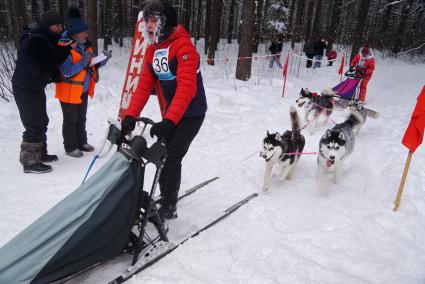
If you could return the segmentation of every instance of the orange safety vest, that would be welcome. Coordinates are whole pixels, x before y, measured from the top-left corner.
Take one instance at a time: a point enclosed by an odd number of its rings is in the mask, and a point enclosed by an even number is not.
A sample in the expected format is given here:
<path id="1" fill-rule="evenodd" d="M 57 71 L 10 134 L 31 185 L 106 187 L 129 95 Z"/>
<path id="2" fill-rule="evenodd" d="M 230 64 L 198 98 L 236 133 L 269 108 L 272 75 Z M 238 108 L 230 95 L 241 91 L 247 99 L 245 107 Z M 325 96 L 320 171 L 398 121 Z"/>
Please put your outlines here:
<path id="1" fill-rule="evenodd" d="M 88 91 L 88 95 L 93 98 L 95 85 L 97 81 L 97 73 L 96 68 L 93 66 L 88 69 L 83 69 L 77 74 L 71 77 L 66 77 L 62 79 L 62 82 L 55 84 L 56 90 L 55 94 L 55 98 L 58 98 L 61 102 L 73 104 L 81 104 L 82 102 L 81 96 L 83 92 L 83 88 L 85 76 L 87 71 L 91 72 L 90 83 Z M 71 49 L 72 64 L 75 64 L 83 59 L 80 53 L 74 49 Z M 92 53 L 92 48 L 90 46 L 87 50 Z"/>

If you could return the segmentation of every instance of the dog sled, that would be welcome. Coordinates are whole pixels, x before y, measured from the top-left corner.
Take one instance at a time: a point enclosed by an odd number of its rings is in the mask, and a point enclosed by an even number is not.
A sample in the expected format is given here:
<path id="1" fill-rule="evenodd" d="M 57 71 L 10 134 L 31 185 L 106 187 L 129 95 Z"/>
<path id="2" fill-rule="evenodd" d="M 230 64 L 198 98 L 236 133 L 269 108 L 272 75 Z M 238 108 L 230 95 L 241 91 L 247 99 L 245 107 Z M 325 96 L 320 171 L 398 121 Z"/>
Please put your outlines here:
<path id="1" fill-rule="evenodd" d="M 147 124 L 153 124 L 152 120 L 145 118 L 139 120 L 146 124 L 141 135 L 136 135 L 132 140 L 122 144 L 120 130 L 117 123 L 110 125 L 107 137 L 111 144 L 120 145 L 112 157 L 92 176 L 78 188 L 0 249 L 0 283 L 50 283 L 60 280 L 124 253 L 130 253 L 134 255 L 133 262 L 138 259 L 139 253 L 149 245 L 161 241 L 168 242 L 165 227 L 156 209 L 156 204 L 153 198 L 162 166 L 166 158 L 166 147 L 160 140 L 148 147 L 145 139 L 142 135 Z M 154 164 L 157 168 L 150 192 L 143 191 L 144 183 L 144 172 L 147 164 Z M 144 233 L 148 219 L 154 226 L 158 234 L 156 238 L 150 238 Z"/>
<path id="2" fill-rule="evenodd" d="M 359 88 L 362 77 L 358 75 L 355 71 L 348 70 L 345 74 L 345 79 L 334 87 L 331 89 L 334 93 L 335 102 L 339 107 L 344 108 L 349 105 L 350 101 L 354 101 L 358 100 L 359 94 Z"/>

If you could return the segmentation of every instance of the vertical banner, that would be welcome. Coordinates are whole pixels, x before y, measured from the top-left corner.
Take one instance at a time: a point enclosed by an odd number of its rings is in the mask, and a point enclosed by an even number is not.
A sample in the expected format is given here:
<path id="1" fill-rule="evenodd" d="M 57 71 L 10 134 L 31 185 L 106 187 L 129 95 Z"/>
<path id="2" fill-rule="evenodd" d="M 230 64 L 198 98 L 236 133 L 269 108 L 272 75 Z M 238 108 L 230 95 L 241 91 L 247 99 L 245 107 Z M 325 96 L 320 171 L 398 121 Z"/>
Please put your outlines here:
<path id="1" fill-rule="evenodd" d="M 284 84 L 283 86 L 282 97 L 283 99 L 284 95 L 286 85 L 286 81 L 288 68 L 289 58 L 290 54 L 288 50 L 284 65 L 283 72 Z"/>
<path id="2" fill-rule="evenodd" d="M 344 67 L 345 59 L 345 54 L 342 55 L 342 60 L 339 68 L 338 73 L 340 76 L 340 81 L 342 80 L 342 76 Z"/>
<path id="3" fill-rule="evenodd" d="M 127 70 L 122 92 L 119 111 L 118 118 L 122 120 L 124 112 L 128 107 L 130 103 L 132 96 L 134 92 L 137 88 L 139 81 L 140 75 L 143 69 L 143 65 L 144 57 L 147 46 L 147 41 L 143 38 L 142 32 L 145 27 L 145 23 L 143 20 L 143 12 L 141 11 L 138 16 L 138 20 L 136 26 L 135 32 L 133 37 L 131 50 L 129 58 Z"/>

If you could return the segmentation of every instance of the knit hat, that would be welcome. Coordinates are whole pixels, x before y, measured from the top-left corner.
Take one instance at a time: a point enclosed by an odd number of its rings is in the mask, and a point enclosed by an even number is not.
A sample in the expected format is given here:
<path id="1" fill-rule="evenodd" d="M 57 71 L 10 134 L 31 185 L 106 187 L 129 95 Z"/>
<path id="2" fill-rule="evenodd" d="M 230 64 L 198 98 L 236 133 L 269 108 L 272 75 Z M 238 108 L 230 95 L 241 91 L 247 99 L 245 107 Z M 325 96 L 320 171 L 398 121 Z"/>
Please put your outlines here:
<path id="1" fill-rule="evenodd" d="M 82 32 L 87 31 L 87 24 L 81 16 L 79 9 L 75 7 L 71 7 L 68 11 L 67 17 L 68 16 L 66 29 L 69 33 L 74 35 Z"/>
<path id="2" fill-rule="evenodd" d="M 48 10 L 42 14 L 39 22 L 41 27 L 43 27 L 47 28 L 53 25 L 59 24 L 63 24 L 63 21 L 59 14 L 54 10 Z"/>
<path id="3" fill-rule="evenodd" d="M 157 32 L 158 36 L 158 42 L 164 41 L 172 33 L 174 29 L 177 25 L 177 14 L 175 10 L 171 4 L 166 0 L 150 0 L 145 3 L 143 10 L 143 17 L 145 22 L 147 22 L 149 17 L 158 17 L 159 23 Z"/>

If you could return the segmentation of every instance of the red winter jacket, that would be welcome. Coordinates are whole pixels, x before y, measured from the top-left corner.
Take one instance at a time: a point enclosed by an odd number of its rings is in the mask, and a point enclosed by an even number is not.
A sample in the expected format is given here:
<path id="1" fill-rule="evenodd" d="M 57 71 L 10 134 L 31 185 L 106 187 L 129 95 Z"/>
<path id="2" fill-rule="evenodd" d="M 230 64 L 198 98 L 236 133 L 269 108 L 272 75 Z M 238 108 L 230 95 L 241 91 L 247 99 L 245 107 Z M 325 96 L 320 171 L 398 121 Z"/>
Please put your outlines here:
<path id="1" fill-rule="evenodd" d="M 123 117 L 128 116 L 137 117 L 143 109 L 154 87 L 160 87 L 156 89 L 163 117 L 172 121 L 176 124 L 184 117 L 199 117 L 205 115 L 207 107 L 206 99 L 201 74 L 198 69 L 200 60 L 199 55 L 196 50 L 191 41 L 189 35 L 181 25 L 178 25 L 173 33 L 163 42 L 150 45 L 146 51 L 143 70 L 140 76 L 139 84 L 133 95 L 129 106 L 125 112 Z"/>
<path id="2" fill-rule="evenodd" d="M 350 65 L 351 68 L 356 68 L 356 72 L 357 71 L 363 75 L 363 77 L 370 77 L 372 74 L 375 68 L 375 61 L 372 53 L 368 52 L 370 53 L 366 56 L 363 56 L 360 51 L 354 58 L 351 62 Z"/>

